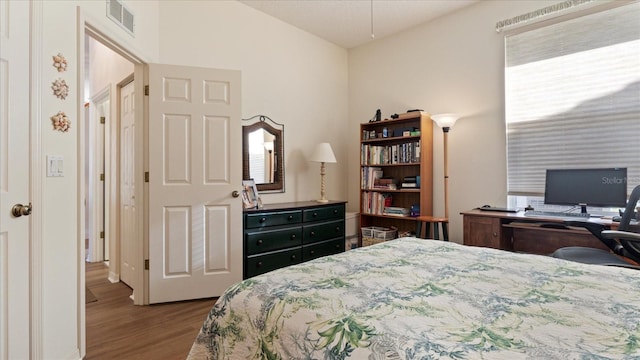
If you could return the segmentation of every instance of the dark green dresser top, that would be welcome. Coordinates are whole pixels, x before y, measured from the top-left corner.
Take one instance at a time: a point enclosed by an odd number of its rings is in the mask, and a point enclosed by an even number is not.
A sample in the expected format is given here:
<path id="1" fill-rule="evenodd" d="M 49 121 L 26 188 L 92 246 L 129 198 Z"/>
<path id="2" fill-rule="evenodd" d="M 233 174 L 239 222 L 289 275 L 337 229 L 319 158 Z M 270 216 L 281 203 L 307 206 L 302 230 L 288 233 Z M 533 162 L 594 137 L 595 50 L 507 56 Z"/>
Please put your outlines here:
<path id="1" fill-rule="evenodd" d="M 243 212 L 248 213 L 270 211 L 286 210 L 291 209 L 295 209 L 299 210 L 301 208 L 315 207 L 328 206 L 339 204 L 346 204 L 346 201 L 339 201 L 336 200 L 325 203 L 314 201 L 293 202 L 270 204 L 266 204 L 260 209 L 255 208 L 251 209 L 244 209 Z"/>

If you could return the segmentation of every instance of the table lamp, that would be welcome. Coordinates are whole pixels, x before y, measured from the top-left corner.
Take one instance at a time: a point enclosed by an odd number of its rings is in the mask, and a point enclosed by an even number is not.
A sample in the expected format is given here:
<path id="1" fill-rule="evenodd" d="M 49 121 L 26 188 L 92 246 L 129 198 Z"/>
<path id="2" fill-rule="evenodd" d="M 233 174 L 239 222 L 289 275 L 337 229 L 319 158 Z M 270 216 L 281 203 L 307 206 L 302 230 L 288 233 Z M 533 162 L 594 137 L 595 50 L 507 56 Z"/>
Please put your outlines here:
<path id="1" fill-rule="evenodd" d="M 321 168 L 320 172 L 321 178 L 321 198 L 316 201 L 318 202 L 325 203 L 329 201 L 325 197 L 325 163 L 336 163 L 336 159 L 330 144 L 325 142 L 317 145 L 314 152 L 310 158 L 310 161 L 317 162 L 321 162 Z"/>

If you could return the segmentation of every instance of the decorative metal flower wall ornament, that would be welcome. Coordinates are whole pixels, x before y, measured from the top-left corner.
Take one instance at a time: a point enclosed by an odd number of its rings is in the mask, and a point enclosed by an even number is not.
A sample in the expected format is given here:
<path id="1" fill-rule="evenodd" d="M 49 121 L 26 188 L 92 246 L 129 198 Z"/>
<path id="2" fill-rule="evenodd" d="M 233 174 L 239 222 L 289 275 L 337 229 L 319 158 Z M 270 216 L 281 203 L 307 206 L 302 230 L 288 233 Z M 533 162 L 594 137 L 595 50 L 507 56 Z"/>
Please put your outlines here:
<path id="1" fill-rule="evenodd" d="M 56 115 L 52 116 L 51 117 L 54 131 L 55 130 L 63 132 L 68 132 L 71 126 L 71 122 L 63 111 L 59 111 Z"/>
<path id="2" fill-rule="evenodd" d="M 53 91 L 53 94 L 60 99 L 66 99 L 67 96 L 69 91 L 69 87 L 66 83 L 66 81 L 60 78 L 53 82 L 51 87 Z"/>
<path id="3" fill-rule="evenodd" d="M 57 53 L 59 54 L 53 56 L 53 65 L 57 70 L 58 72 L 62 72 L 66 71 L 67 65 L 67 61 L 65 57 L 60 53 Z"/>

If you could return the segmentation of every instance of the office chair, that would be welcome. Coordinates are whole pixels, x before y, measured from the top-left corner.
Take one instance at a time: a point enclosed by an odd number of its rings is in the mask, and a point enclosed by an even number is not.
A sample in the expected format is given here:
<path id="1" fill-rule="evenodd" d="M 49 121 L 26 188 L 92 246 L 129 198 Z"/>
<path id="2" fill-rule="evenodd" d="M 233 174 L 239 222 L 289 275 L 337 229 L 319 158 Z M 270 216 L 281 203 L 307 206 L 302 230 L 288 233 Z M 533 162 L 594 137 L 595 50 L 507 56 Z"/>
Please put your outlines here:
<path id="1" fill-rule="evenodd" d="M 564 223 L 569 226 L 584 227 L 608 247 L 611 251 L 593 248 L 583 247 L 567 247 L 556 250 L 551 256 L 558 258 L 582 263 L 626 267 L 631 268 L 640 269 L 639 265 L 633 265 L 621 258 L 621 256 L 629 259 L 640 265 L 640 232 L 640 225 L 636 220 L 635 224 L 630 224 L 634 217 L 636 204 L 640 199 L 640 185 L 634 188 L 630 196 L 626 207 L 622 216 L 617 230 L 606 230 L 605 225 L 583 221 L 568 221 Z"/>

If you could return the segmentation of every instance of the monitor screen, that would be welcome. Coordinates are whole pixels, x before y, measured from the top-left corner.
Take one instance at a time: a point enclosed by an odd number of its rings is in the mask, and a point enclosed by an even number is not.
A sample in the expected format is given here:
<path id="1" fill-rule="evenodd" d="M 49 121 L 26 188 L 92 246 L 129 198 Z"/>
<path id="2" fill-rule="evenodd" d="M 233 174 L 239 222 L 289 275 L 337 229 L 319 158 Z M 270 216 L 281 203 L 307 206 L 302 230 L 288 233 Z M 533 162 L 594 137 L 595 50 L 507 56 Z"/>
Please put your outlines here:
<path id="1" fill-rule="evenodd" d="M 627 168 L 595 168 L 593 169 L 548 169 L 546 173 L 545 194 L 545 203 L 559 205 L 584 205 L 602 207 L 625 207 L 627 198 Z"/>

